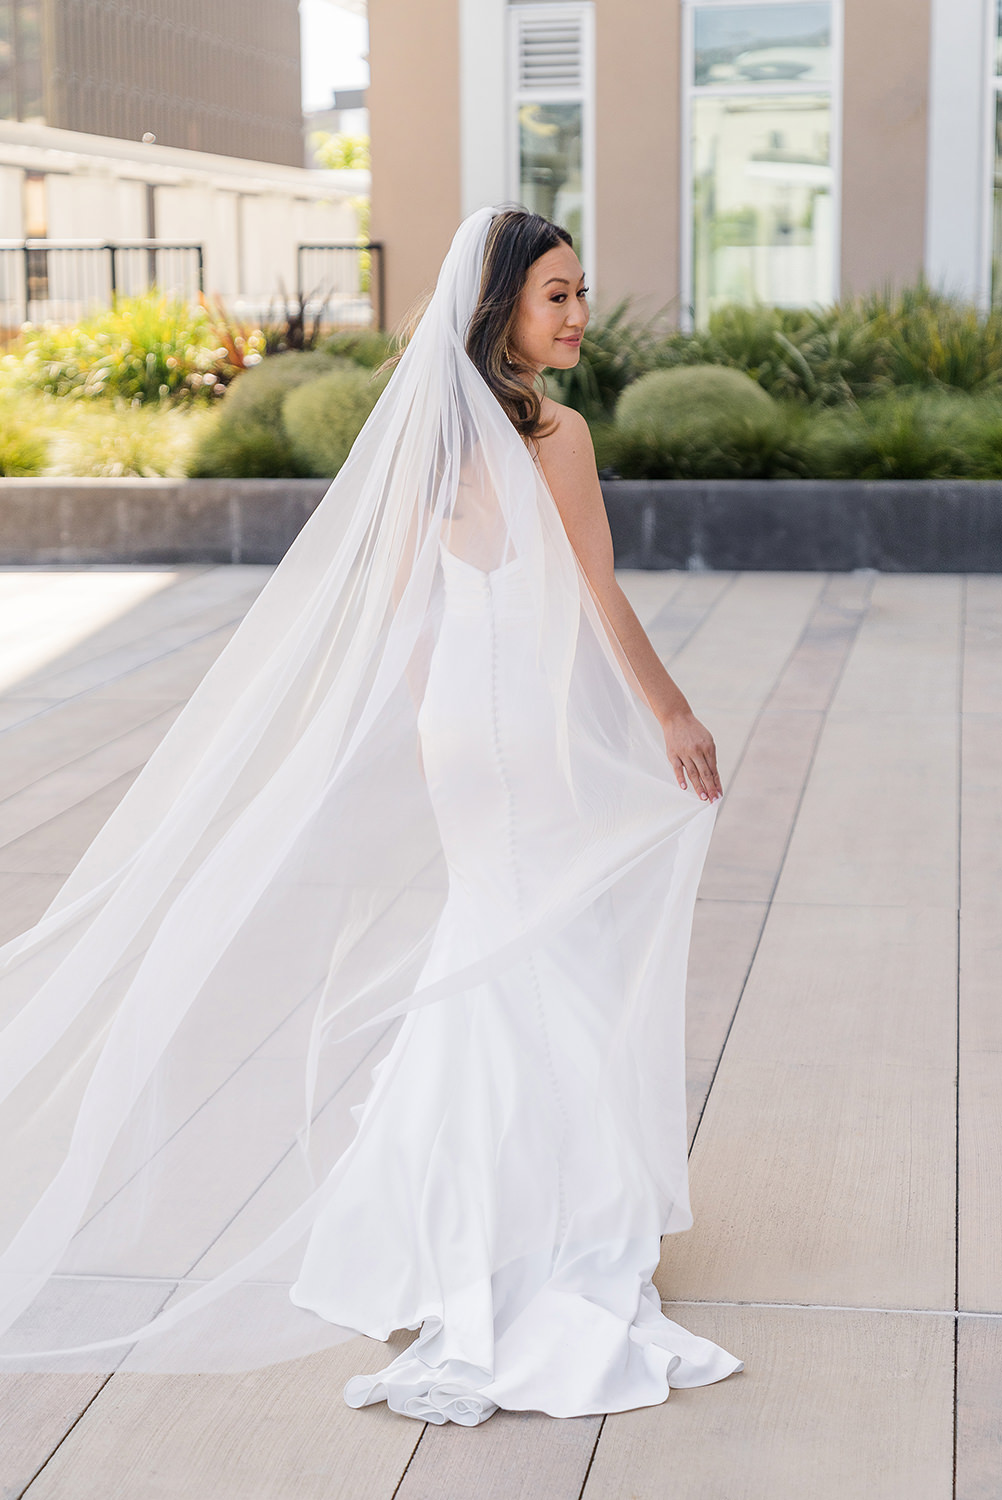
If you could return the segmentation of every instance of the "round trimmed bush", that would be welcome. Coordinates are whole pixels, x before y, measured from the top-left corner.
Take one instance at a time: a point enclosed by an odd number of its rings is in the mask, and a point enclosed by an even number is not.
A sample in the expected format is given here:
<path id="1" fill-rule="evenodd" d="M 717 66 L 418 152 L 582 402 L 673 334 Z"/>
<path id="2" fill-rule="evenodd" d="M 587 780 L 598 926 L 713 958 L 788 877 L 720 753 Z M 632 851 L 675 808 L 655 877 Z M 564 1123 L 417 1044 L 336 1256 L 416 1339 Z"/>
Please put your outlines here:
<path id="1" fill-rule="evenodd" d="M 336 369 L 287 393 L 282 406 L 283 425 L 294 458 L 303 473 L 318 477 L 332 477 L 339 471 L 350 449 L 381 393 L 391 372 L 374 379 L 364 370 L 356 366 L 349 369 Z"/>
<path id="2" fill-rule="evenodd" d="M 649 371 L 624 389 L 616 405 L 615 423 L 622 432 L 654 432 L 666 436 L 673 427 L 691 426 L 695 421 L 715 427 L 721 424 L 730 427 L 743 420 L 753 422 L 774 415 L 775 403 L 756 381 L 742 371 L 715 365 L 694 365 Z"/>
<path id="3" fill-rule="evenodd" d="M 284 426 L 282 415 L 284 398 L 293 390 L 325 374 L 344 369 L 356 372 L 358 367 L 348 360 L 317 351 L 287 351 L 267 358 L 239 375 L 231 384 L 220 406 L 218 422 L 196 444 L 187 469 L 191 477 L 271 478 L 302 477 L 310 473 L 296 458 Z"/>
<path id="4" fill-rule="evenodd" d="M 222 402 L 221 415 L 223 424 L 259 425 L 272 429 L 276 435 L 282 435 L 282 402 L 289 391 L 337 368 L 355 369 L 353 362 L 343 357 L 339 358 L 320 351 L 287 351 L 264 359 L 259 364 L 241 373 L 231 384 Z"/>
<path id="5" fill-rule="evenodd" d="M 619 399 L 607 446 L 608 461 L 615 472 L 625 478 L 750 478 L 785 477 L 802 473 L 802 414 L 776 402 L 747 374 L 724 366 L 695 365 L 650 371 L 626 387 Z"/>
<path id="6" fill-rule="evenodd" d="M 258 422 L 241 424 L 216 421 L 197 441 L 187 467 L 187 476 L 194 478 L 287 478 L 303 477 L 302 471 L 296 463 L 284 433 Z"/>

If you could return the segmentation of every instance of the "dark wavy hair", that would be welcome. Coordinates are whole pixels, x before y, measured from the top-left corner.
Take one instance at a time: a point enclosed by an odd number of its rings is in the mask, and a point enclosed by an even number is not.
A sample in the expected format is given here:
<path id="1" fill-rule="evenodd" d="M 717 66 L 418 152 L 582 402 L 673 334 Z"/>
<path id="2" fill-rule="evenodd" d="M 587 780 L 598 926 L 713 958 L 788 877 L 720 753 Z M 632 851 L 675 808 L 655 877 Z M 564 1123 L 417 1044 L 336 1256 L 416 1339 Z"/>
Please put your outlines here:
<path id="1" fill-rule="evenodd" d="M 477 301 L 466 335 L 466 351 L 521 435 L 534 440 L 554 430 L 541 425 L 542 392 L 537 389 L 533 367 L 522 362 L 508 346 L 517 318 L 519 298 L 531 266 L 542 254 L 563 242 L 573 247 L 573 240 L 567 229 L 517 204 L 501 208 L 491 220 L 485 244 L 481 281 Z M 413 334 L 432 294 L 429 290 L 411 311 L 398 335 L 399 349 L 380 366 L 376 374 L 396 363 Z M 518 372 L 534 376 L 531 387 L 518 377 Z"/>

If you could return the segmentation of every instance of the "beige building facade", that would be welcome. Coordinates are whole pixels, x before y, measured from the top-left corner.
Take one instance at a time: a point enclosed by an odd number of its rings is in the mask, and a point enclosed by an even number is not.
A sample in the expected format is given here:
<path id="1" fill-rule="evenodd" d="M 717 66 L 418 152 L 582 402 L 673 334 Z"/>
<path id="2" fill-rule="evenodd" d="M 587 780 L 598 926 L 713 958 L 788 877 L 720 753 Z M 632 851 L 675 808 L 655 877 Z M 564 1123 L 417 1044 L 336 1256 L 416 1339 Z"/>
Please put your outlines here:
<path id="1" fill-rule="evenodd" d="M 631 295 L 638 316 L 666 310 L 684 326 L 702 325 L 723 302 L 823 305 L 838 297 L 927 279 L 985 305 L 1001 296 L 996 198 L 1002 21 L 996 0 L 541 0 L 370 0 L 370 105 L 373 175 L 372 237 L 385 245 L 388 323 L 393 326 L 431 283 L 460 217 L 485 203 L 522 202 L 571 228 L 598 309 Z"/>

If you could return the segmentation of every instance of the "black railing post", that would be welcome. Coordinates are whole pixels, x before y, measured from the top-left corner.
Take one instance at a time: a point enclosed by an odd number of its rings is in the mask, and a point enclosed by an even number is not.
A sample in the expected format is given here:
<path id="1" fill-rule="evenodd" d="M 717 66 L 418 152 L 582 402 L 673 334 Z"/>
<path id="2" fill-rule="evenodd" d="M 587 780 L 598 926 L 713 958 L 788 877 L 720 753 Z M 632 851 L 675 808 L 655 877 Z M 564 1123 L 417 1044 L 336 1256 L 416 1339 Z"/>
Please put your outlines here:
<path id="1" fill-rule="evenodd" d="M 385 331 L 386 318 L 385 313 L 385 286 L 384 263 L 384 248 L 382 242 L 370 247 L 370 267 L 371 265 L 371 250 L 377 250 L 378 267 L 377 326 L 380 331 Z"/>
<path id="2" fill-rule="evenodd" d="M 109 252 L 110 270 L 110 287 L 112 306 L 117 298 L 117 277 L 116 254 L 117 247 L 109 243 L 104 248 Z"/>
<path id="3" fill-rule="evenodd" d="M 24 322 L 30 322 L 30 309 L 31 297 L 30 293 L 31 283 L 31 270 L 30 251 L 27 238 L 24 243 L 23 254 L 24 266 Z"/>
<path id="4" fill-rule="evenodd" d="M 197 255 L 198 281 L 198 289 L 200 293 L 204 295 L 204 253 L 202 245 L 196 247 Z"/>

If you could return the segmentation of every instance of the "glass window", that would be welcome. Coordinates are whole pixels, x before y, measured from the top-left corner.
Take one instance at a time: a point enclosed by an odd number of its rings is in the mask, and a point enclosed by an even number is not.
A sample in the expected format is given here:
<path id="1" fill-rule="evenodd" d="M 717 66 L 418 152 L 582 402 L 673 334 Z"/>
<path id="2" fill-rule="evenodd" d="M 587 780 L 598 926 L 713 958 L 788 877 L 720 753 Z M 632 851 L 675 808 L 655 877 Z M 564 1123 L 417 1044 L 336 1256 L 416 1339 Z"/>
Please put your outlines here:
<path id="1" fill-rule="evenodd" d="M 833 247 L 832 176 L 829 151 L 830 107 L 828 96 L 799 96 L 698 98 L 693 101 L 692 142 L 693 166 L 693 304 L 696 323 L 703 326 L 714 308 L 729 302 L 801 306 L 831 299 L 833 292 Z"/>
<path id="2" fill-rule="evenodd" d="M 831 77 L 831 33 L 829 3 L 777 3 L 760 5 L 704 6 L 695 11 L 693 81 L 698 85 L 796 82 L 827 83 Z"/>
<path id="3" fill-rule="evenodd" d="M 509 69 L 512 88 L 509 145 L 512 199 L 566 227 L 573 238 L 574 248 L 593 278 L 594 192 L 593 37 L 593 12 L 591 3 L 509 3 Z"/>
<path id="4" fill-rule="evenodd" d="M 688 300 L 696 326 L 703 326 L 715 309 L 728 302 L 800 306 L 831 302 L 835 296 L 835 201 L 832 162 L 832 4 L 774 0 L 774 4 L 693 4 L 691 33 L 693 54 L 688 87 L 689 162 L 691 178 Z"/>
<path id="5" fill-rule="evenodd" d="M 566 227 L 580 251 L 582 244 L 584 192 L 582 105 L 578 102 L 562 103 L 524 103 L 518 107 L 519 141 L 519 201 L 526 207 Z"/>
<path id="6" fill-rule="evenodd" d="M 20 120 L 41 122 L 43 118 L 43 90 L 41 44 L 41 8 L 39 0 L 19 0 L 15 10 L 17 29 L 17 42 L 16 51 L 19 92 Z"/>
<path id="7" fill-rule="evenodd" d="M 992 213 L 993 217 L 992 232 L 992 242 L 991 293 L 992 305 L 996 307 L 1002 305 L 1002 97 L 996 88 L 995 119 L 995 144 Z"/>
<path id="8" fill-rule="evenodd" d="M 13 8 L 12 0 L 0 0 L 0 119 L 17 118 L 16 94 L 14 81 Z"/>
<path id="9" fill-rule="evenodd" d="M 41 33 L 42 21 L 40 0 L 0 0 L 0 118 L 40 122 L 44 117 Z"/>
<path id="10" fill-rule="evenodd" d="M 1002 95 L 999 90 L 1002 86 L 1002 0 L 997 0 L 996 6 L 994 71 L 995 79 L 994 166 L 992 204 L 992 253 L 991 276 L 991 302 L 994 307 L 1002 306 Z"/>

